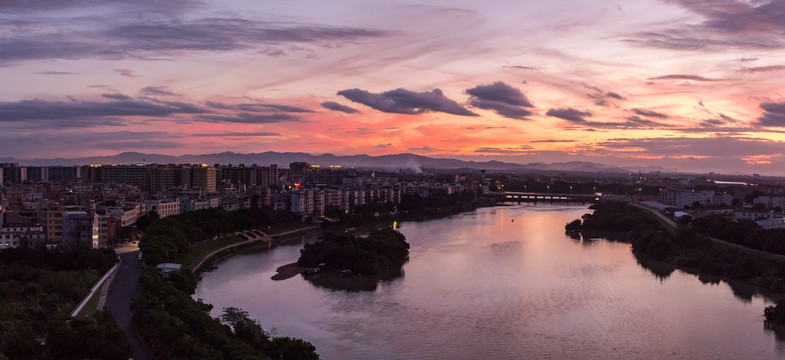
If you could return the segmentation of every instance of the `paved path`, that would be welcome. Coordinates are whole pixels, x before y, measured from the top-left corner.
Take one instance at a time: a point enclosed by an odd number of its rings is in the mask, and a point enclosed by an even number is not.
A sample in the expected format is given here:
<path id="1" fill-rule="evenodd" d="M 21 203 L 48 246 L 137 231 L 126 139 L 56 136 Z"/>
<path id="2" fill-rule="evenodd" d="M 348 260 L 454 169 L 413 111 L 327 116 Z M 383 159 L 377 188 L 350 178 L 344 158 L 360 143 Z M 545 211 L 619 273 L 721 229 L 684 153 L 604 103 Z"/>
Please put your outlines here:
<path id="1" fill-rule="evenodd" d="M 141 270 L 141 265 L 138 259 L 139 249 L 134 250 L 127 247 L 116 250 L 122 259 L 121 264 L 113 278 L 107 293 L 105 306 L 109 308 L 118 325 L 127 335 L 133 347 L 133 359 L 138 360 L 153 360 L 154 358 L 148 347 L 142 340 L 131 326 L 131 312 L 130 308 L 132 301 L 140 294 L 140 290 L 139 278 Z"/>
<path id="2" fill-rule="evenodd" d="M 782 261 L 785 261 L 785 255 L 776 254 L 755 249 L 732 243 L 712 237 L 704 236 L 706 238 L 714 242 L 738 249 L 744 252 L 764 257 L 770 259 Z M 630 203 L 632 205 L 648 211 L 663 220 L 672 227 L 677 228 L 676 223 L 671 219 L 660 212 L 659 210 L 650 208 L 642 205 Z"/>
<path id="3" fill-rule="evenodd" d="M 319 228 L 319 226 L 312 226 L 310 227 L 302 228 L 289 231 L 273 235 L 270 235 L 258 229 L 244 231 L 233 233 L 236 235 L 244 234 L 251 237 L 248 240 L 241 242 L 228 245 L 213 251 L 198 258 L 191 267 L 191 271 L 195 271 L 199 269 L 205 261 L 206 261 L 217 254 L 225 250 L 236 247 L 255 242 L 262 241 L 269 243 L 276 237 L 288 235 L 308 230 Z M 257 233 L 264 234 L 260 237 Z"/>

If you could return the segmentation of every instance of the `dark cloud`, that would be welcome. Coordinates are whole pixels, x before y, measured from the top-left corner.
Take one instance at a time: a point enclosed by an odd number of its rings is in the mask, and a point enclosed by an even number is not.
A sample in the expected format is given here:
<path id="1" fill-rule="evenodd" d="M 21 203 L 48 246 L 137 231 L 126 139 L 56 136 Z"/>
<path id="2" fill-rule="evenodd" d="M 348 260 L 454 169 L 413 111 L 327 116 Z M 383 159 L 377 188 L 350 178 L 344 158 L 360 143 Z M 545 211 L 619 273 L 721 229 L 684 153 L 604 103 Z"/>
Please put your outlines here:
<path id="1" fill-rule="evenodd" d="M 430 146 L 424 145 L 426 146 L 422 146 L 413 148 L 406 149 L 409 151 L 429 152 L 437 151 L 439 150 Z"/>
<path id="2" fill-rule="evenodd" d="M 482 100 L 500 102 L 512 105 L 524 107 L 531 107 L 535 106 L 531 102 L 520 90 L 500 81 L 497 81 L 492 84 L 486 85 L 479 85 L 466 91 L 469 95 Z"/>
<path id="3" fill-rule="evenodd" d="M 0 3 L 0 11 L 9 12 L 54 12 L 72 8 L 78 8 L 81 10 L 91 7 L 100 7 L 110 5 L 122 7 L 123 11 L 130 10 L 139 10 L 161 12 L 174 14 L 193 7 L 200 1 L 188 0 L 172 0 L 168 1 L 148 0 L 136 0 L 132 1 L 124 0 L 59 0 L 55 1 L 47 0 L 5 0 Z"/>
<path id="4" fill-rule="evenodd" d="M 627 118 L 625 123 L 619 124 L 619 127 L 624 128 L 651 128 L 649 129 L 671 127 L 671 125 L 642 118 L 636 115 L 632 115 Z"/>
<path id="5" fill-rule="evenodd" d="M 532 140 L 528 142 L 535 143 L 569 143 L 576 142 L 576 140 L 564 139 L 546 139 L 542 140 Z"/>
<path id="6" fill-rule="evenodd" d="M 427 111 L 432 111 L 448 113 L 463 116 L 478 116 L 478 115 L 461 106 L 456 102 L 444 96 L 440 89 L 435 89 L 429 92 L 415 92 L 401 88 L 378 94 L 371 93 L 365 90 L 355 88 L 339 91 L 337 94 L 345 97 L 350 100 L 370 107 L 383 112 L 405 114 L 420 114 Z"/>
<path id="7" fill-rule="evenodd" d="M 239 123 L 254 124 L 275 123 L 291 121 L 301 121 L 300 117 L 288 114 L 279 113 L 267 114 L 239 113 L 235 115 L 198 115 L 193 119 L 196 121 L 218 123 Z"/>
<path id="8" fill-rule="evenodd" d="M 672 74 L 670 75 L 666 75 L 655 77 L 649 78 L 649 80 L 689 80 L 706 82 L 713 81 L 720 81 L 716 79 L 712 79 L 697 75 L 685 74 Z"/>
<path id="9" fill-rule="evenodd" d="M 608 99 L 621 100 L 625 100 L 625 98 L 619 94 L 615 92 L 607 92 L 595 86 L 582 82 L 579 84 L 593 92 L 586 94 L 586 96 L 594 101 L 595 105 L 602 106 L 609 106 Z"/>
<path id="10" fill-rule="evenodd" d="M 126 122 L 117 117 L 133 117 L 137 116 L 152 117 L 165 117 L 177 114 L 198 114 L 207 113 L 207 111 L 191 104 L 170 102 L 131 100 L 126 98 L 121 94 L 105 94 L 118 101 L 98 102 L 82 101 L 60 102 L 54 102 L 36 99 L 16 102 L 0 102 L 0 123 L 5 123 L 35 121 L 44 121 L 48 126 L 59 127 L 83 127 L 101 125 L 120 125 Z"/>
<path id="11" fill-rule="evenodd" d="M 133 73 L 133 71 L 129 69 L 115 69 L 114 71 L 121 75 L 122 76 L 133 78 L 134 78 L 138 77 Z M 0 56 L 0 60 L 4 59 L 3 58 L 1 54 Z"/>
<path id="12" fill-rule="evenodd" d="M 669 116 L 665 114 L 650 110 L 644 109 L 636 108 L 631 110 L 638 115 L 649 117 L 662 118 L 668 118 Z"/>
<path id="13" fill-rule="evenodd" d="M 390 143 L 386 144 L 379 144 L 374 146 L 374 148 L 386 148 L 393 145 Z"/>
<path id="14" fill-rule="evenodd" d="M 223 137 L 227 136 L 234 137 L 267 137 L 280 136 L 280 133 L 270 132 L 224 132 L 220 133 L 206 133 L 192 134 L 189 136 L 198 137 Z"/>
<path id="15" fill-rule="evenodd" d="M 740 69 L 740 71 L 745 72 L 769 72 L 780 71 L 785 70 L 785 65 L 773 65 L 771 66 L 766 66 L 756 67 L 744 68 Z"/>
<path id="16" fill-rule="evenodd" d="M 767 2 L 759 1 L 678 0 L 664 0 L 668 3 L 675 4 L 701 16 L 705 20 L 696 24 L 679 24 L 671 28 L 655 31 L 635 33 L 628 41 L 636 45 L 677 50 L 727 52 L 729 48 L 742 49 L 775 49 L 785 47 L 783 36 L 785 32 L 785 2 L 777 0 Z"/>
<path id="17" fill-rule="evenodd" d="M 473 88 L 466 90 L 467 94 L 471 95 L 469 102 L 471 106 L 487 110 L 491 110 L 501 115 L 509 118 L 522 120 L 533 114 L 530 110 L 526 109 L 534 106 L 532 103 L 520 90 L 498 80 L 492 84 L 484 85 L 479 85 Z"/>
<path id="18" fill-rule="evenodd" d="M 106 93 L 101 95 L 102 97 L 115 100 L 119 100 L 123 101 L 128 100 L 133 100 L 133 98 L 127 95 L 119 93 Z"/>
<path id="19" fill-rule="evenodd" d="M 262 50 L 271 44 L 284 43 L 307 43 L 327 41 L 351 41 L 362 38 L 373 38 L 387 36 L 386 32 L 377 30 L 319 25 L 257 21 L 238 18 L 208 18 L 185 21 L 180 18 L 169 18 L 165 16 L 136 18 L 131 22 L 115 21 L 108 23 L 105 16 L 62 18 L 56 31 L 46 32 L 53 25 L 42 20 L 36 21 L 19 22 L 8 35 L 0 39 L 0 63 L 30 60 L 102 58 L 106 59 L 143 58 L 150 56 L 167 56 L 178 52 L 195 51 L 222 52 L 240 50 Z M 122 76 L 134 77 L 133 73 L 126 69 L 117 69 Z"/>
<path id="20" fill-rule="evenodd" d="M 536 67 L 529 66 L 515 65 L 512 65 L 508 66 L 503 66 L 501 67 L 511 69 L 526 70 L 538 70 L 538 68 Z"/>
<path id="21" fill-rule="evenodd" d="M 174 92 L 169 91 L 168 87 L 164 86 L 149 86 L 140 90 L 140 94 L 150 96 L 180 96 L 180 94 L 172 93 Z"/>
<path id="22" fill-rule="evenodd" d="M 484 100 L 473 98 L 469 101 L 471 106 L 482 109 L 491 110 L 502 116 L 513 119 L 522 120 L 526 120 L 528 116 L 532 115 L 533 112 L 525 108 L 501 102 Z"/>
<path id="23" fill-rule="evenodd" d="M 265 113 L 281 111 L 285 112 L 304 113 L 315 112 L 308 109 L 297 107 L 277 104 L 255 103 L 231 104 L 227 104 L 211 101 L 206 101 L 205 103 L 208 107 L 225 110 L 232 110 L 246 112 L 254 112 Z"/>
<path id="24" fill-rule="evenodd" d="M 579 123 L 586 122 L 585 118 L 593 116 L 593 114 L 589 111 L 581 111 L 576 109 L 570 108 L 560 108 L 556 109 L 552 108 L 547 111 L 546 115 L 559 118 L 570 121 L 575 123 Z"/>
<path id="25" fill-rule="evenodd" d="M 695 156 L 703 156 L 729 158 L 734 158 L 750 156 L 781 154 L 785 151 L 785 142 L 771 140 L 761 138 L 718 136 L 716 137 L 704 137 L 696 138 L 678 137 L 634 139 L 630 138 L 611 139 L 597 144 L 599 148 L 613 152 L 621 150 L 633 154 L 651 156 L 667 156 L 672 157 Z"/>
<path id="26" fill-rule="evenodd" d="M 488 147 L 481 147 L 474 150 L 475 153 L 494 154 L 517 155 L 523 154 L 527 154 L 533 149 L 529 146 L 525 145 L 517 148 L 510 148 Z"/>
<path id="27" fill-rule="evenodd" d="M 340 104 L 336 102 L 328 101 L 326 101 L 319 104 L 323 107 L 331 110 L 343 112 L 349 114 L 354 114 L 359 113 L 361 112 L 351 107 Z"/>
<path id="28" fill-rule="evenodd" d="M 309 113 L 314 112 L 313 110 L 297 107 L 285 105 L 273 104 L 260 104 L 260 106 L 275 110 L 287 112 L 304 113 Z M 242 109 L 242 104 L 241 107 Z"/>
<path id="29" fill-rule="evenodd" d="M 765 111 L 762 116 L 758 118 L 758 124 L 762 126 L 769 127 L 785 127 L 785 102 L 766 102 L 760 104 L 760 108 Z"/>

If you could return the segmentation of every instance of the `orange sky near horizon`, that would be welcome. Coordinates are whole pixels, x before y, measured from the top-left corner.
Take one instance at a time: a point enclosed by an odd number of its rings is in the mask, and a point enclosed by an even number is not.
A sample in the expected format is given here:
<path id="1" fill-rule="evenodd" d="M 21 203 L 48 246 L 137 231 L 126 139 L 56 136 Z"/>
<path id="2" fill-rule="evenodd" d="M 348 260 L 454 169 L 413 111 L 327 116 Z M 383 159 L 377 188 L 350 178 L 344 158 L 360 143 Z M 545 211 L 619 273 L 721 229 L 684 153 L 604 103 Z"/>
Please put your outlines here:
<path id="1" fill-rule="evenodd" d="M 183 0 L 174 2 L 109 0 L 100 2 L 65 0 L 52 4 L 24 0 L 0 5 L 0 126 L 0 158 L 22 159 L 110 155 L 125 151 L 180 155 L 230 151 L 246 153 L 267 151 L 378 155 L 403 153 L 481 161 L 496 160 L 519 163 L 585 161 L 636 168 L 653 166 L 675 170 L 785 175 L 785 81 L 785 16 L 785 2 L 655 0 L 550 2 L 474 1 L 434 1 L 424 5 L 405 2 L 309 1 L 211 1 Z"/>

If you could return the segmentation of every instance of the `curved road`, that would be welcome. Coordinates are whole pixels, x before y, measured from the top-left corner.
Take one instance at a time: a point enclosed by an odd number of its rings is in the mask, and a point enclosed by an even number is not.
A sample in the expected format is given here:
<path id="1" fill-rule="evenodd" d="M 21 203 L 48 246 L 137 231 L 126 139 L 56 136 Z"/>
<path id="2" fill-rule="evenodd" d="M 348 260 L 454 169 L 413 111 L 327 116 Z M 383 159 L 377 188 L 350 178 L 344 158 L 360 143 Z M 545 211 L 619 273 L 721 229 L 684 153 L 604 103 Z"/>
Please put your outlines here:
<path id="1" fill-rule="evenodd" d="M 138 360 L 154 360 L 153 354 L 131 326 L 131 313 L 130 309 L 132 301 L 141 293 L 139 278 L 141 270 L 141 265 L 138 259 L 139 252 L 138 247 L 134 245 L 115 249 L 118 254 L 121 258 L 121 264 L 114 277 L 110 285 L 107 295 L 105 306 L 109 308 L 118 325 L 127 335 L 133 347 L 133 359 Z"/>
<path id="2" fill-rule="evenodd" d="M 711 241 L 735 248 L 748 253 L 761 256 L 770 259 L 782 261 L 785 261 L 785 255 L 776 254 L 746 247 L 744 246 L 732 243 L 719 239 L 702 235 L 703 236 Z M 675 221 L 667 217 L 659 211 L 642 205 L 630 203 L 632 205 L 648 211 L 657 216 L 673 228 L 677 228 Z"/>

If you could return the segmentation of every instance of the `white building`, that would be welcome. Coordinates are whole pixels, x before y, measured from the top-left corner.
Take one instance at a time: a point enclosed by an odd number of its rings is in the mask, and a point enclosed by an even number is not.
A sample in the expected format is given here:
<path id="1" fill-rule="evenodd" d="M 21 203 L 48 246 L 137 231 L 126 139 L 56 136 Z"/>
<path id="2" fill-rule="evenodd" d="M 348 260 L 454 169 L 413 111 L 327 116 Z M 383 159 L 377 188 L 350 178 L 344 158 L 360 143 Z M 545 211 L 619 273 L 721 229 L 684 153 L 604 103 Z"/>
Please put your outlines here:
<path id="1" fill-rule="evenodd" d="M 768 209 L 778 207 L 785 209 L 785 197 L 779 196 L 758 196 L 753 201 L 754 204 L 764 204 Z"/>
<path id="2" fill-rule="evenodd" d="M 753 220 L 769 220 L 778 218 L 782 217 L 782 214 L 776 213 L 769 211 L 764 211 L 742 210 L 738 210 L 734 212 L 734 217 L 738 220 L 742 219 Z"/>
<path id="3" fill-rule="evenodd" d="M 714 203 L 715 192 L 710 190 L 705 190 L 697 192 L 693 190 L 673 189 L 663 189 L 660 196 L 662 203 L 679 208 L 684 208 L 691 205 L 696 202 L 702 205 L 709 205 Z"/>
<path id="4" fill-rule="evenodd" d="M 15 248 L 25 243 L 30 247 L 34 248 L 46 243 L 45 234 L 42 226 L 35 224 L 37 225 L 11 225 L 0 229 L 0 250 L 10 248 Z"/>
<path id="5" fill-rule="evenodd" d="M 146 200 L 145 202 L 146 210 L 148 213 L 153 211 L 157 212 L 161 219 L 163 218 L 180 214 L 180 202 L 175 200 Z"/>

